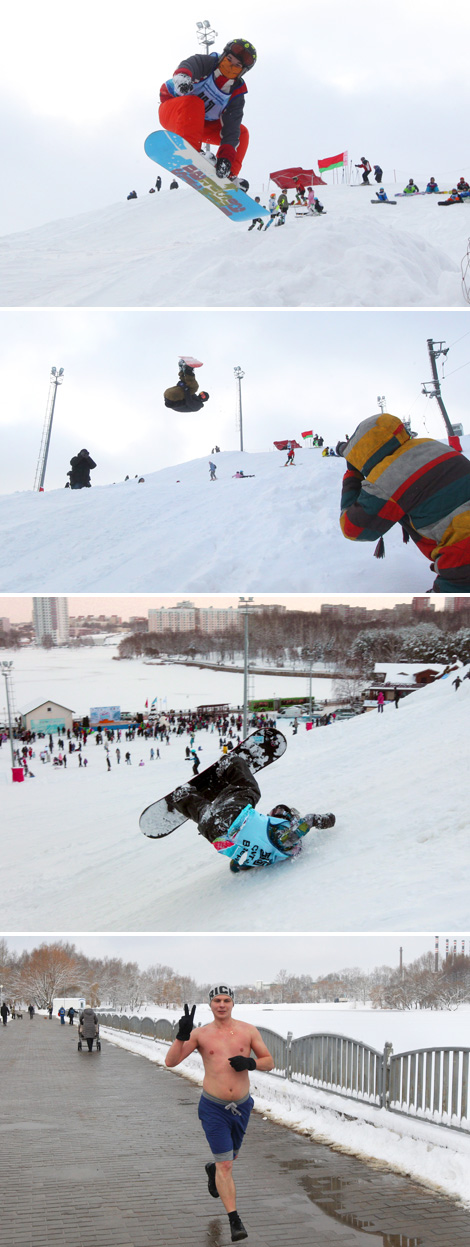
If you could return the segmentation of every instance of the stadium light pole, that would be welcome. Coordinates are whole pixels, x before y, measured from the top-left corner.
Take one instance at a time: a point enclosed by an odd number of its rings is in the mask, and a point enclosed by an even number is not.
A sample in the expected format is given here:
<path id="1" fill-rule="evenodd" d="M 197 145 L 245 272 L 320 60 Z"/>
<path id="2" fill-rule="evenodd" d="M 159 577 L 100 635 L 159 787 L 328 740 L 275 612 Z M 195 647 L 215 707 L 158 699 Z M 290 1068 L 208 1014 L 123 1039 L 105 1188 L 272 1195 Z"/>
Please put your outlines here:
<path id="1" fill-rule="evenodd" d="M 55 408 L 58 387 L 63 381 L 64 368 L 58 369 L 52 366 L 50 378 L 50 388 L 42 437 L 34 486 L 39 492 L 43 492 L 46 470 L 51 438 L 52 426 Z"/>
<path id="2" fill-rule="evenodd" d="M 211 28 L 210 21 L 207 19 L 201 22 L 196 22 L 197 34 L 198 42 L 203 45 L 207 54 L 209 53 L 209 48 L 213 45 L 218 32 Z"/>
<path id="3" fill-rule="evenodd" d="M 239 597 L 238 609 L 244 614 L 244 680 L 243 703 L 243 737 L 245 740 L 247 733 L 248 709 L 248 677 L 249 655 L 249 626 L 248 622 L 249 614 L 255 607 L 253 597 L 247 598 Z"/>
<path id="4" fill-rule="evenodd" d="M 380 408 L 382 414 L 383 414 L 385 407 L 386 400 L 384 395 L 381 396 L 377 396 L 377 402 Z"/>
<path id="5" fill-rule="evenodd" d="M 202 45 L 206 53 L 209 54 L 209 49 L 214 43 L 218 33 L 212 28 L 209 19 L 204 19 L 206 20 L 196 22 L 196 33 L 199 44 Z M 210 152 L 210 144 L 206 142 L 204 145 L 204 149 L 206 152 Z"/>
<path id="6" fill-rule="evenodd" d="M 234 374 L 237 385 L 237 421 L 240 432 L 240 451 L 243 452 L 243 430 L 242 407 L 241 382 L 245 375 L 245 374 L 239 365 L 234 368 Z"/>
<path id="7" fill-rule="evenodd" d="M 10 695 L 9 682 L 11 678 L 11 673 L 13 666 L 13 662 L 11 661 L 2 660 L 2 674 L 5 680 L 5 685 L 7 708 L 7 713 L 11 755 L 12 777 L 13 780 L 13 771 L 15 768 L 15 764 L 11 715 Z"/>

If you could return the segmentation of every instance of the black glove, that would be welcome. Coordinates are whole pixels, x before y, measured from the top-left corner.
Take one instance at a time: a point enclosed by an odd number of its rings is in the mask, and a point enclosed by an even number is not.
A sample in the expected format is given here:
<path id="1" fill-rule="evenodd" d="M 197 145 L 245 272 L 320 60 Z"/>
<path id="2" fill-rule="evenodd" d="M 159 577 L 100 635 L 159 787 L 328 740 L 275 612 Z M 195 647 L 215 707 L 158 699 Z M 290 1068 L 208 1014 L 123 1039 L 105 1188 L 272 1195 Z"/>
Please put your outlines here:
<path id="1" fill-rule="evenodd" d="M 178 1028 L 176 1039 L 183 1041 L 189 1040 L 194 1024 L 194 1016 L 196 1008 L 194 1004 L 190 1014 L 188 1004 L 184 1004 L 184 1015 L 179 1019 Z"/>
<path id="2" fill-rule="evenodd" d="M 217 159 L 216 166 L 216 173 L 217 177 L 222 178 L 226 178 L 230 176 L 231 170 L 231 165 L 229 160 L 226 157 Z"/>
<path id="3" fill-rule="evenodd" d="M 251 1057 L 246 1057 L 239 1055 L 229 1058 L 229 1063 L 236 1072 L 240 1072 L 244 1070 L 251 1070 L 256 1069 L 256 1061 Z"/>

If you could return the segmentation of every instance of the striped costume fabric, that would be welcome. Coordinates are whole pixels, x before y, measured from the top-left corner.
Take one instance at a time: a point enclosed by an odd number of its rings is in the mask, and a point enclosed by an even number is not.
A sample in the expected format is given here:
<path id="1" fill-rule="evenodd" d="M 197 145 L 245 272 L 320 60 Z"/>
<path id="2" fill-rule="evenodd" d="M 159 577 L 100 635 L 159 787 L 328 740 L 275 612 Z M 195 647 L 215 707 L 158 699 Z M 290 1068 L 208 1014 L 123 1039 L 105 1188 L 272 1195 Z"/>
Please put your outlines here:
<path id="1" fill-rule="evenodd" d="M 341 526 L 344 536 L 351 540 L 374 541 L 380 538 L 397 522 L 401 524 L 406 538 L 410 537 L 429 560 L 437 576 L 432 589 L 437 592 L 470 593 L 470 462 L 466 457 L 446 444 L 427 438 L 411 439 L 402 422 L 390 414 L 384 413 L 362 421 L 342 450 L 343 457 L 347 459 L 347 470 L 344 476 L 341 501 Z"/>

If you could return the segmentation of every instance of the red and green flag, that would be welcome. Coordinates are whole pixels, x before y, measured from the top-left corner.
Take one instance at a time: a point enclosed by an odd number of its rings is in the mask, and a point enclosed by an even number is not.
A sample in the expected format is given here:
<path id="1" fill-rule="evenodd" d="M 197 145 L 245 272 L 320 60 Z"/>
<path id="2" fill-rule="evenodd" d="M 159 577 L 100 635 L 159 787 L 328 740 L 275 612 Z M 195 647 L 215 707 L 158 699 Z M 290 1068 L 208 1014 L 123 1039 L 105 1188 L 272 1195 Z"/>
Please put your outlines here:
<path id="1" fill-rule="evenodd" d="M 348 164 L 348 152 L 344 151 L 338 155 L 320 160 L 318 160 L 318 166 L 320 171 L 325 172 L 340 167 L 342 167 Z"/>

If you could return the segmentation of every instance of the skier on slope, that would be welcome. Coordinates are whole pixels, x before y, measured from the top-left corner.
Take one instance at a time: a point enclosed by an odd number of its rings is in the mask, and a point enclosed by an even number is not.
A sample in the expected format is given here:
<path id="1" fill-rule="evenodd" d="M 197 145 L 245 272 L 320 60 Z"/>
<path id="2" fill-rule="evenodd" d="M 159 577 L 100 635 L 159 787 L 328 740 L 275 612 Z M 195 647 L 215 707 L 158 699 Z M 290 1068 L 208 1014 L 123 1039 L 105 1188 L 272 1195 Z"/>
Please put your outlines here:
<path id="1" fill-rule="evenodd" d="M 176 809 L 186 817 L 197 823 L 199 834 L 205 837 L 219 853 L 230 858 L 230 869 L 234 873 L 257 866 L 273 864 L 297 856 L 301 850 L 303 837 L 313 828 L 327 828 L 335 825 L 335 816 L 331 814 L 322 815 L 308 814 L 302 817 L 296 809 L 285 804 L 278 804 L 265 816 L 254 809 L 261 796 L 260 788 L 245 758 L 237 754 L 220 760 L 218 766 L 225 779 L 225 789 L 212 802 L 190 785 L 181 785 L 167 800 L 168 809 Z"/>
<path id="2" fill-rule="evenodd" d="M 205 390 L 197 394 L 199 387 L 194 371 L 184 360 L 179 359 L 179 381 L 174 387 L 170 387 L 164 391 L 164 398 L 165 406 L 182 412 L 196 412 L 200 410 L 208 399 L 209 395 Z"/>
<path id="3" fill-rule="evenodd" d="M 256 50 L 249 41 L 235 38 L 226 44 L 222 53 L 196 54 L 181 61 L 170 79 L 163 83 L 160 93 L 159 119 L 163 127 L 178 134 L 200 152 L 204 142 L 217 146 L 217 152 L 209 157 L 214 165 L 217 177 L 229 178 L 244 190 L 248 190 L 248 182 L 238 179 L 249 140 L 248 130 L 242 123 L 245 96 L 248 91 L 243 77 L 257 62 Z"/>
<path id="4" fill-rule="evenodd" d="M 470 462 L 464 455 L 450 446 L 430 438 L 412 438 L 401 421 L 387 412 L 362 420 L 348 442 L 337 443 L 336 453 L 347 461 L 347 469 L 343 478 L 340 525 L 344 536 L 352 541 L 378 541 L 375 556 L 384 557 L 383 536 L 396 523 L 401 524 L 405 543 L 411 538 L 426 557 L 431 560 L 431 570 L 438 573 L 432 591 L 442 593 L 470 593 Z"/>
<path id="5" fill-rule="evenodd" d="M 363 185 L 370 185 L 369 180 L 369 174 L 372 172 L 370 163 L 365 156 L 362 156 L 360 162 L 355 165 L 355 167 L 363 169 L 362 180 Z"/>

